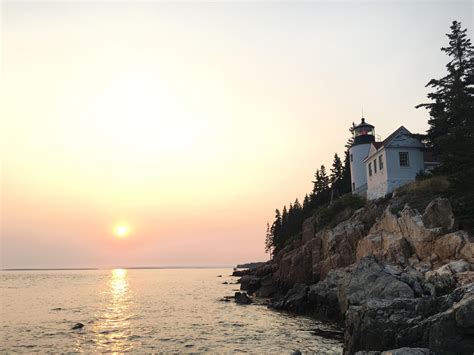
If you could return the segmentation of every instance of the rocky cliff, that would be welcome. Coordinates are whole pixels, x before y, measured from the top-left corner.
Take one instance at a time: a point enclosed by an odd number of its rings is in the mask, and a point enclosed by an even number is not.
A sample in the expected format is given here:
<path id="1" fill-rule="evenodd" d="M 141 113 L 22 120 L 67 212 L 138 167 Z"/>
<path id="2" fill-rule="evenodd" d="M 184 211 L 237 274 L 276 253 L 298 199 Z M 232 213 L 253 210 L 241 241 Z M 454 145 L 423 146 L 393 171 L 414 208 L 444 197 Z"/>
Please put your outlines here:
<path id="1" fill-rule="evenodd" d="M 438 197 L 429 203 L 422 213 L 406 204 L 400 198 L 394 197 L 370 203 L 333 228 L 315 230 L 314 218 L 308 218 L 303 225 L 302 238 L 279 252 L 271 261 L 242 275 L 240 288 L 257 297 L 271 298 L 271 307 L 284 310 L 340 320 L 345 324 L 344 346 L 346 354 L 352 354 L 358 351 L 381 351 L 401 347 L 417 347 L 428 348 L 437 354 L 472 354 L 474 350 L 474 239 L 466 231 L 458 230 L 449 200 Z"/>

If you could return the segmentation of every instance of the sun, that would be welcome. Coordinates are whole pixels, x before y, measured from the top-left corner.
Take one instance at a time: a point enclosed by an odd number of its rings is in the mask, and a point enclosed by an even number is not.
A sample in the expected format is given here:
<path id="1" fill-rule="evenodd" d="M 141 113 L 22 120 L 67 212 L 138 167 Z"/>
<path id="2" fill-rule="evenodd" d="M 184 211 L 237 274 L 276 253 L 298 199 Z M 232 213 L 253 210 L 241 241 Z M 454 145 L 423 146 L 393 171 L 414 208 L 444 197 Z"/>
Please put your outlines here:
<path id="1" fill-rule="evenodd" d="M 129 226 L 124 224 L 119 224 L 121 225 L 117 225 L 114 230 L 114 235 L 118 238 L 123 238 L 127 237 L 130 232 L 130 230 Z"/>

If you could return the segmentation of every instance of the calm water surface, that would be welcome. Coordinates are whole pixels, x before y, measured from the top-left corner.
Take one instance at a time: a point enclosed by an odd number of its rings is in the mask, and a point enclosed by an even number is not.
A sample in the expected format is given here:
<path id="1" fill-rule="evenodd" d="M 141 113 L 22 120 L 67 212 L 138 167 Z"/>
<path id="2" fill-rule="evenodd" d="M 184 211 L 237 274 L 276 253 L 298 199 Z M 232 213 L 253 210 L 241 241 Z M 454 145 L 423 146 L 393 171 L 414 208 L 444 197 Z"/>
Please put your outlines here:
<path id="1" fill-rule="evenodd" d="M 340 353 L 342 349 L 339 341 L 318 336 L 312 333 L 317 329 L 328 329 L 327 325 L 305 317 L 297 317 L 269 310 L 265 307 L 255 305 L 245 306 L 219 301 L 223 296 L 231 295 L 239 288 L 236 284 L 222 285 L 224 281 L 235 282 L 234 278 L 228 277 L 232 269 L 176 269 L 130 270 L 116 269 L 112 270 L 37 271 L 12 271 L 0 272 L 0 351 L 34 352 L 55 351 L 61 352 L 72 351 L 100 352 L 105 351 L 227 352 L 234 351 L 261 353 L 302 351 Z M 71 330 L 72 326 L 79 321 L 86 326 L 79 330 Z"/>

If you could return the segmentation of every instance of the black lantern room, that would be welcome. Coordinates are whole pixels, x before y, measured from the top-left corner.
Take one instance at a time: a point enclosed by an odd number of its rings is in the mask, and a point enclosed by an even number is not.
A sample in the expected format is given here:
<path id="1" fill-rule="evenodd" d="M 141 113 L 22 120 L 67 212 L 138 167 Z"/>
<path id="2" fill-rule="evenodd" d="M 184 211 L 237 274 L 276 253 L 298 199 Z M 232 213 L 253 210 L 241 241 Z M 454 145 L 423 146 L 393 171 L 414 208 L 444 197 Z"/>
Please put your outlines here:
<path id="1" fill-rule="evenodd" d="M 365 118 L 361 118 L 361 123 L 357 125 L 353 126 L 353 128 L 354 140 L 352 145 L 367 144 L 369 144 L 375 141 L 375 133 L 374 126 L 366 122 L 365 123 Z"/>

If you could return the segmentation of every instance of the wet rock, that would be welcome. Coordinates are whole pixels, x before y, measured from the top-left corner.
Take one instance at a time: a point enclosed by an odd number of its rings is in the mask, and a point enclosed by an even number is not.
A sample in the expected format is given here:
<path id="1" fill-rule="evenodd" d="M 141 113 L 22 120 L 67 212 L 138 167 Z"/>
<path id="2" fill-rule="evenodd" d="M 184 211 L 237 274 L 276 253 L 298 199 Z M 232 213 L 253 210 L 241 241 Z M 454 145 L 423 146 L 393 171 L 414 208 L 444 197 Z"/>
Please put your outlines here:
<path id="1" fill-rule="evenodd" d="M 224 281 L 222 284 L 226 285 L 229 284 L 227 281 Z"/>
<path id="2" fill-rule="evenodd" d="M 77 323 L 70 329 L 74 330 L 78 329 L 82 329 L 84 326 L 85 325 L 81 323 Z"/>
<path id="3" fill-rule="evenodd" d="M 221 302 L 230 302 L 233 298 L 234 300 L 234 296 L 226 296 L 218 300 Z"/>
<path id="4" fill-rule="evenodd" d="M 291 311 L 297 313 L 303 313 L 307 308 L 307 296 L 309 289 L 308 285 L 302 284 L 297 284 L 292 288 L 290 289 L 284 297 L 280 300 L 276 302 L 272 303 L 271 307 L 277 309 Z"/>
<path id="5" fill-rule="evenodd" d="M 246 293 L 236 292 L 234 297 L 236 303 L 244 305 L 247 305 L 252 303 L 252 301 L 248 296 Z"/>
<path id="6" fill-rule="evenodd" d="M 234 270 L 231 276 L 240 277 L 241 277 L 245 275 L 251 274 L 252 272 L 253 271 L 249 269 L 246 269 L 242 270 Z"/>
<path id="7" fill-rule="evenodd" d="M 240 281 L 241 286 L 241 290 L 245 290 L 246 291 L 250 294 L 252 294 L 260 288 L 261 284 L 261 280 L 259 277 L 252 275 L 243 275 Z"/>
<path id="8" fill-rule="evenodd" d="M 337 291 L 339 286 L 343 283 L 348 276 L 348 271 L 340 269 L 336 270 L 332 270 L 324 281 L 321 281 L 311 286 L 308 291 L 308 309 L 310 313 L 318 315 L 319 317 L 331 319 L 337 319 L 341 317 L 341 313 L 339 303 Z"/>

